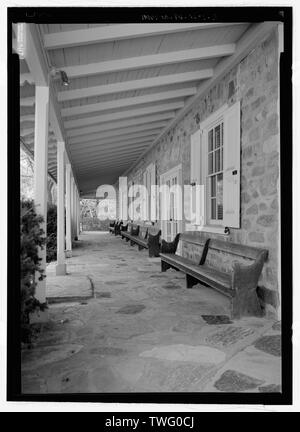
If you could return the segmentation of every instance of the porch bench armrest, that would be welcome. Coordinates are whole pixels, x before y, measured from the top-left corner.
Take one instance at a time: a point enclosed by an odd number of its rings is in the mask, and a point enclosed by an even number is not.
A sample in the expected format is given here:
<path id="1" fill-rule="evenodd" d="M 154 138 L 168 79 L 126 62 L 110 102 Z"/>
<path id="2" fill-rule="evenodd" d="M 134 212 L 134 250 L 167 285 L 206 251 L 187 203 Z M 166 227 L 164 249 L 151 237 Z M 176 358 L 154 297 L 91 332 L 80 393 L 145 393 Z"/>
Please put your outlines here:
<path id="1" fill-rule="evenodd" d="M 231 287 L 235 294 L 232 306 L 232 313 L 234 317 L 238 318 L 249 313 L 249 311 L 259 314 L 261 313 L 261 309 L 258 297 L 256 291 L 258 285 L 258 281 L 262 271 L 264 263 L 267 258 L 268 252 L 263 250 L 255 261 L 248 265 L 236 261 L 232 264 Z"/>
<path id="2" fill-rule="evenodd" d="M 147 241 L 149 253 L 149 257 L 158 257 L 160 253 L 160 242 L 161 230 L 160 230 L 155 233 L 157 234 L 153 234 L 149 232 L 148 233 Z"/>
<path id="3" fill-rule="evenodd" d="M 161 252 L 164 253 L 171 253 L 175 254 L 177 249 L 178 243 L 180 238 L 180 234 L 178 233 L 172 242 L 168 242 L 163 239 L 162 241 L 161 248 Z"/>

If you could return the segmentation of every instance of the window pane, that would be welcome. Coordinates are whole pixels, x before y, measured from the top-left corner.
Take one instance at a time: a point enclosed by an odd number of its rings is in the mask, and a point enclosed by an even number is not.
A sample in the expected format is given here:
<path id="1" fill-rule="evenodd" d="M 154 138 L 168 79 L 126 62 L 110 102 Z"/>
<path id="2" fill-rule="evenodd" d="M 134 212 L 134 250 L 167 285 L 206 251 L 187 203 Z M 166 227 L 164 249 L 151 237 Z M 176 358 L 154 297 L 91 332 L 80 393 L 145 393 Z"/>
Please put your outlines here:
<path id="1" fill-rule="evenodd" d="M 221 144 L 221 129 L 219 124 L 217 127 L 216 125 L 215 132 L 215 148 L 219 148 Z"/>
<path id="2" fill-rule="evenodd" d="M 220 171 L 224 170 L 223 169 L 223 146 L 220 151 L 221 151 L 220 162 Z"/>
<path id="3" fill-rule="evenodd" d="M 216 176 L 212 176 L 211 179 L 211 197 L 215 197 L 216 195 Z"/>
<path id="4" fill-rule="evenodd" d="M 213 172 L 213 157 L 214 153 L 209 153 L 208 156 L 208 174 L 214 173 Z"/>
<path id="5" fill-rule="evenodd" d="M 213 130 L 210 130 L 208 134 L 208 151 L 212 151 L 213 149 Z"/>
<path id="6" fill-rule="evenodd" d="M 224 140 L 224 130 L 223 123 L 221 123 L 221 146 L 223 146 Z"/>
<path id="7" fill-rule="evenodd" d="M 223 205 L 217 204 L 217 219 L 219 220 L 223 220 Z"/>
<path id="8" fill-rule="evenodd" d="M 217 177 L 217 185 L 216 189 L 217 189 L 216 193 L 217 199 L 217 219 L 222 220 L 223 218 L 223 174 L 219 174 Z"/>
<path id="9" fill-rule="evenodd" d="M 211 200 L 211 219 L 216 219 L 216 199 L 214 198 L 212 199 Z"/>
<path id="10" fill-rule="evenodd" d="M 216 172 L 220 171 L 221 167 L 220 158 L 220 150 L 219 148 L 216 152 L 215 150 L 215 172 Z"/>

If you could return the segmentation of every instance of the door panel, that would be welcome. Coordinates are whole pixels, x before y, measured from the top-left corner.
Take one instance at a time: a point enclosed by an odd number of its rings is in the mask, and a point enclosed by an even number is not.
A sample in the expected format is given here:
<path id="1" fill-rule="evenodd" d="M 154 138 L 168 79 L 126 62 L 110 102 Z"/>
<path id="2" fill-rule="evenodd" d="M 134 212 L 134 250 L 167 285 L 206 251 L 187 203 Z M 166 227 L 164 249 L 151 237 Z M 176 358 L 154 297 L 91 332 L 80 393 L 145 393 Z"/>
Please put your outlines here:
<path id="1" fill-rule="evenodd" d="M 178 220 L 178 216 L 183 213 L 182 211 L 178 212 L 177 207 L 177 203 L 179 204 L 178 198 L 175 193 L 171 192 L 168 198 L 169 205 L 167 211 L 167 220 L 162 222 L 161 226 L 162 228 L 162 236 L 165 240 L 169 242 L 173 241 L 177 233 L 181 231 L 182 221 Z M 175 171 L 174 169 L 169 172 L 164 174 L 161 178 L 161 184 L 166 184 L 169 188 L 174 187 L 181 184 L 181 168 L 179 167 Z"/>

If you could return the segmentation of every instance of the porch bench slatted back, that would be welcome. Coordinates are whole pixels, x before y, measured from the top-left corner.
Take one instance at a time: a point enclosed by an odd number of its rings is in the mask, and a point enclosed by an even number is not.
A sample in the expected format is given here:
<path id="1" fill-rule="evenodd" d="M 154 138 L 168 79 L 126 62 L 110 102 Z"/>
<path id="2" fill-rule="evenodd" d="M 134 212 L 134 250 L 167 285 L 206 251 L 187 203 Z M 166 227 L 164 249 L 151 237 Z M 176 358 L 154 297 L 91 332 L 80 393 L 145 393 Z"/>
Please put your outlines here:
<path id="1" fill-rule="evenodd" d="M 148 227 L 145 225 L 140 225 L 139 228 L 139 232 L 138 237 L 142 240 L 146 240 L 148 235 Z"/>
<path id="2" fill-rule="evenodd" d="M 211 239 L 209 244 L 209 248 L 233 255 L 234 255 L 246 258 L 252 260 L 256 260 L 262 251 L 264 249 L 256 248 L 251 246 L 243 245 L 236 243 L 234 243 L 227 241 L 215 239 Z"/>
<path id="3" fill-rule="evenodd" d="M 131 229 L 129 237 L 130 241 L 130 245 L 133 246 L 135 243 L 134 239 L 137 238 L 138 238 L 139 234 L 140 227 L 137 223 L 133 223 L 131 226 Z"/>

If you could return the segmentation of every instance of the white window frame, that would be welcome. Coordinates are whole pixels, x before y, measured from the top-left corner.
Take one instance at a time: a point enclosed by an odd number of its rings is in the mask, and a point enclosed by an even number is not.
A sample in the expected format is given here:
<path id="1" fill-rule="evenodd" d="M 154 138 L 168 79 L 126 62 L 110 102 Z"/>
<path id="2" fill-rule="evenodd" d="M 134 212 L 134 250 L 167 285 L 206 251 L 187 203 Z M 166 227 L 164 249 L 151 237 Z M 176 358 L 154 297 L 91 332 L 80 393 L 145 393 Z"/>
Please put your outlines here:
<path id="1" fill-rule="evenodd" d="M 224 221 L 224 207 L 223 210 L 223 220 L 213 220 L 209 219 L 209 215 L 210 211 L 209 207 L 210 203 L 210 196 L 208 190 L 208 144 L 208 133 L 211 129 L 219 124 L 219 123 L 224 122 L 224 115 L 229 108 L 228 104 L 224 104 L 223 106 L 213 113 L 206 119 L 200 123 L 200 130 L 201 142 L 199 142 L 200 148 L 200 156 L 199 165 L 196 169 L 200 175 L 201 184 L 204 185 L 205 194 L 204 203 L 204 217 L 205 223 L 203 227 L 196 222 L 192 224 L 186 224 L 186 230 L 198 230 L 206 232 L 229 235 L 223 231 L 226 225 Z M 224 149 L 227 144 L 225 134 L 223 136 L 224 140 L 223 145 L 223 183 L 224 181 Z M 223 200 L 224 198 L 224 188 L 223 190 Z"/>
<path id="2" fill-rule="evenodd" d="M 210 183 L 210 179 L 209 181 L 211 175 L 216 175 L 215 173 L 209 174 L 208 171 L 208 152 L 209 154 L 208 145 L 208 133 L 217 126 L 221 124 L 224 125 L 223 116 L 218 116 L 218 118 L 207 126 L 207 128 L 203 129 L 202 133 L 206 135 L 203 140 L 204 147 L 204 152 L 202 153 L 204 156 L 202 159 L 202 168 L 204 175 L 204 181 L 206 186 L 205 190 L 206 190 L 205 198 L 206 214 L 206 225 L 211 226 L 213 225 L 219 227 L 223 227 L 224 214 L 222 219 L 211 219 L 211 208 Z M 223 176 L 224 172 L 223 159 L 222 161 L 222 170 L 220 171 Z M 224 138 L 224 131 L 223 136 L 222 151 L 225 145 Z M 217 215 L 217 209 L 216 211 L 216 217 Z M 215 151 L 213 149 L 213 154 Z M 221 156 L 224 158 L 224 155 Z"/>

